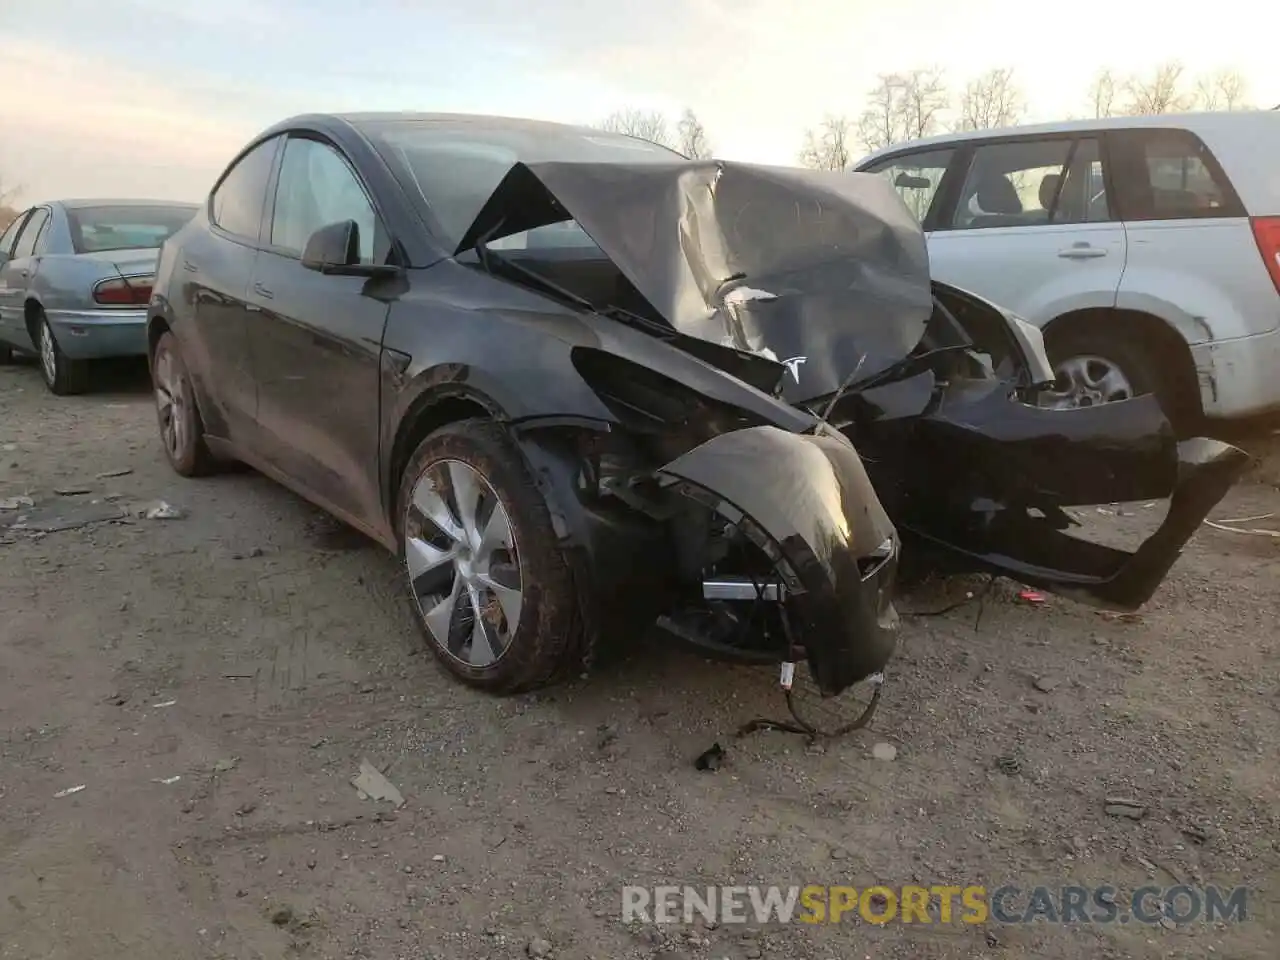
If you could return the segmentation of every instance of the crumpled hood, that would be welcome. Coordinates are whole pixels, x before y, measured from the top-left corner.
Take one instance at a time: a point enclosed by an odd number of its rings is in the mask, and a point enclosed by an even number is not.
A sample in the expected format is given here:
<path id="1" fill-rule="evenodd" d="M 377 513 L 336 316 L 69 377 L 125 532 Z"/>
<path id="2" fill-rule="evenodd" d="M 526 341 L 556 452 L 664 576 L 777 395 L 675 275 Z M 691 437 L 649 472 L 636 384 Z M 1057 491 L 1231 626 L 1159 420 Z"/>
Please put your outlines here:
<path id="1" fill-rule="evenodd" d="M 920 228 L 890 183 L 879 175 L 807 170 L 722 161 L 517 163 L 503 179 L 459 244 L 458 253 L 471 248 L 482 238 L 493 239 L 573 218 L 663 318 L 682 334 L 747 351 L 766 354 L 786 365 L 794 384 L 788 392 L 812 397 L 830 393 L 856 370 L 858 379 L 878 373 L 905 357 L 920 341 L 933 308 L 927 250 Z"/>

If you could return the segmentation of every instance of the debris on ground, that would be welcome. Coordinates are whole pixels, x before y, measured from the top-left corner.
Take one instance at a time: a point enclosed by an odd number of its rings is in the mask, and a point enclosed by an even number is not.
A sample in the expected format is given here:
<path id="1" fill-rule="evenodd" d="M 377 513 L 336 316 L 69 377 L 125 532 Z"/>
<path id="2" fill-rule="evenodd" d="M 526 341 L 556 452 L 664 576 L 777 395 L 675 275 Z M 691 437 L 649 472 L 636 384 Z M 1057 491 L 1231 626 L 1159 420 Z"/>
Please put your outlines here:
<path id="1" fill-rule="evenodd" d="M 86 785 L 82 784 L 62 790 L 54 794 L 54 798 L 57 799 L 65 797 L 77 793 L 86 789 Z"/>
<path id="2" fill-rule="evenodd" d="M 700 771 L 716 771 L 724 761 L 725 752 L 718 741 L 695 759 L 695 768 Z"/>
<path id="3" fill-rule="evenodd" d="M 526 954 L 531 958 L 549 958 L 552 954 L 552 944 L 544 938 L 540 937 L 535 937 L 529 941 L 526 950 Z"/>
<path id="4" fill-rule="evenodd" d="M 892 744 L 885 742 L 879 742 L 874 745 L 872 749 L 872 754 L 875 759 L 883 761 L 892 761 L 896 759 L 897 755 L 897 748 Z"/>
<path id="5" fill-rule="evenodd" d="M 1018 596 L 1021 601 L 1034 605 L 1040 605 L 1046 603 L 1046 597 L 1038 591 L 1027 589 L 1019 591 Z"/>
<path id="6" fill-rule="evenodd" d="M 181 780 L 181 776 L 179 775 L 163 778 L 154 778 L 152 782 L 164 785 L 171 785 Z"/>
<path id="7" fill-rule="evenodd" d="M 97 479 L 108 479 L 122 477 L 130 474 L 133 472 L 131 468 L 122 468 L 105 471 L 97 474 Z"/>
<path id="8" fill-rule="evenodd" d="M 26 507 L 34 507 L 34 500 L 28 496 L 16 496 L 7 498 L 0 499 L 0 510 L 17 510 Z"/>
<path id="9" fill-rule="evenodd" d="M 87 494 L 91 493 L 91 487 L 74 485 L 70 486 L 54 487 L 54 493 L 63 496 L 75 496 Z"/>
<path id="10" fill-rule="evenodd" d="M 142 507 L 140 512 L 148 519 L 154 520 L 159 519 L 177 519 L 183 516 L 182 511 L 163 500 L 159 500 Z"/>
<path id="11" fill-rule="evenodd" d="M 1016 757 L 1005 755 L 996 758 L 996 766 L 998 770 L 1008 776 L 1014 776 L 1020 773 L 1021 769 L 1021 763 Z"/>
<path id="12" fill-rule="evenodd" d="M 95 523 L 127 519 L 125 512 L 115 505 L 106 503 L 98 504 L 89 503 L 72 505 L 56 504 L 48 507 L 38 508 L 23 516 L 10 526 L 12 530 L 45 533 L 57 532 L 79 528 Z"/>
<path id="13" fill-rule="evenodd" d="M 1124 612 L 1100 610 L 1095 612 L 1104 619 L 1108 621 L 1135 624 L 1139 624 L 1144 622 L 1142 614 L 1134 612 Z"/>
<path id="14" fill-rule="evenodd" d="M 238 765 L 238 758 L 232 758 L 227 758 L 216 761 L 213 766 L 214 773 L 222 773 L 231 771 Z"/>
<path id="15" fill-rule="evenodd" d="M 1147 812 L 1146 805 L 1134 800 L 1125 798 L 1108 798 L 1105 802 L 1104 811 L 1107 815 L 1134 820 L 1140 820 L 1144 818 Z"/>
<path id="16" fill-rule="evenodd" d="M 1041 692 L 1047 693 L 1051 692 L 1061 684 L 1061 679 L 1053 676 L 1040 676 L 1033 679 L 1033 686 Z"/>
<path id="17" fill-rule="evenodd" d="M 396 808 L 403 806 L 405 801 L 399 790 L 375 767 L 365 758 L 361 761 L 359 774 L 351 780 L 352 785 L 356 788 L 362 799 L 386 800 L 392 802 Z"/>

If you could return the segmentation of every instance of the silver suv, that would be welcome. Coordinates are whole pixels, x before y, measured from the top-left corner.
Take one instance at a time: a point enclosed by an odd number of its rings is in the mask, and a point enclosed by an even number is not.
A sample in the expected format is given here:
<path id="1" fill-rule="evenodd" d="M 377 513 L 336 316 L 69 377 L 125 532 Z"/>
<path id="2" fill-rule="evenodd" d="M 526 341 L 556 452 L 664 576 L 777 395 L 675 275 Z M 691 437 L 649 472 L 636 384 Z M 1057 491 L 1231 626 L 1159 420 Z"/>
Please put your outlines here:
<path id="1" fill-rule="evenodd" d="M 1059 380 L 1048 403 L 1066 406 L 1090 405 L 1154 391 L 1175 421 L 1193 417 L 1232 418 L 1280 408 L 1280 177 L 1270 159 L 1280 151 L 1280 117 L 1272 110 L 1099 119 L 946 135 L 894 146 L 863 159 L 856 169 L 890 176 L 926 231 L 933 278 L 973 291 L 1017 313 L 1042 329 Z"/>

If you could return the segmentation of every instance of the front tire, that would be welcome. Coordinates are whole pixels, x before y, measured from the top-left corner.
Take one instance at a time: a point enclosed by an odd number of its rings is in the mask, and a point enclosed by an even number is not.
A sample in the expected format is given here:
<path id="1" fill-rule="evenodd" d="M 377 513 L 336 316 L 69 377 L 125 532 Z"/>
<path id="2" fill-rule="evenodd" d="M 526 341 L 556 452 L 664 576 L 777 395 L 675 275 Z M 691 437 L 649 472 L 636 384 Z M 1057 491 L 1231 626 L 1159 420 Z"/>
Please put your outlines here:
<path id="1" fill-rule="evenodd" d="M 215 471 L 217 464 L 204 439 L 204 427 L 196 402 L 189 372 L 181 355 L 179 344 L 171 332 L 165 332 L 159 339 L 152 354 L 150 366 L 161 439 L 167 457 L 175 472 L 186 477 L 204 476 Z"/>
<path id="2" fill-rule="evenodd" d="M 36 318 L 36 343 L 42 376 L 48 388 L 53 394 L 63 396 L 83 393 L 88 388 L 89 374 L 88 361 L 69 359 L 60 347 L 44 312 L 40 311 Z"/>
<path id="3" fill-rule="evenodd" d="M 400 553 L 405 566 L 411 604 L 427 645 L 450 673 L 472 687 L 499 694 L 514 694 L 549 684 L 571 665 L 579 647 L 580 617 L 571 574 L 557 542 L 546 504 L 506 432 L 492 421 L 470 419 L 446 426 L 429 435 L 414 452 L 402 478 L 397 507 Z"/>

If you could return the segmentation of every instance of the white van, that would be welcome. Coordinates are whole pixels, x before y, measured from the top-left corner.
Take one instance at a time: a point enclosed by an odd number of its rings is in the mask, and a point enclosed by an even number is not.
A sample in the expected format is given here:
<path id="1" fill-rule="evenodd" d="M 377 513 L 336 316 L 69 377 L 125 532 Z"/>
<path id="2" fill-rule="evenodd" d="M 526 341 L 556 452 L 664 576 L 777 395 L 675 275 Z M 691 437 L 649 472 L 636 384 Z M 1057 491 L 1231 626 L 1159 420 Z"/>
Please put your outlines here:
<path id="1" fill-rule="evenodd" d="M 1233 418 L 1280 408 L 1280 163 L 1280 116 L 1271 110 L 1098 119 L 945 135 L 889 147 L 861 160 L 855 169 L 889 176 L 926 231 L 933 278 L 969 290 L 1018 314 L 1042 329 L 1059 380 L 1047 403 L 1068 406 L 1095 404 L 1155 391 L 1175 421 L 1192 417 Z"/>

